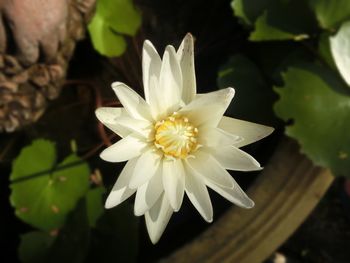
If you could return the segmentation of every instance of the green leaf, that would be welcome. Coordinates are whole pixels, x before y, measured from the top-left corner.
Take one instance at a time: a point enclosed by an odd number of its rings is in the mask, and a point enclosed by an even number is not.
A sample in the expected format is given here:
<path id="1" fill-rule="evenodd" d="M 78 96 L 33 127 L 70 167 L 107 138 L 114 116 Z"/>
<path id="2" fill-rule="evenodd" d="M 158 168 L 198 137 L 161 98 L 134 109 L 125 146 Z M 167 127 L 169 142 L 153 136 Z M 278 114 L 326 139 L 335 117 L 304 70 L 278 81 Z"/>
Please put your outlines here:
<path id="1" fill-rule="evenodd" d="M 96 12 L 92 20 L 88 26 L 88 28 L 94 48 L 101 54 L 110 57 L 119 56 L 125 52 L 126 48 L 126 41 L 122 35 L 125 34 L 130 36 L 134 36 L 141 24 L 141 17 L 139 12 L 135 8 L 131 0 L 98 0 L 97 3 Z"/>
<path id="2" fill-rule="evenodd" d="M 312 9 L 315 13 L 318 21 L 319 21 L 321 28 L 332 29 L 348 18 L 350 18 L 350 1 L 346 0 L 308 0 Z"/>
<path id="3" fill-rule="evenodd" d="M 93 262 L 109 263 L 112 257 L 115 262 L 136 262 L 138 251 L 138 218 L 134 216 L 132 207 L 125 202 L 117 207 L 106 211 L 102 217 L 98 221 L 96 229 L 94 229 L 90 250 L 89 259 Z"/>
<path id="4" fill-rule="evenodd" d="M 80 199 L 74 211 L 70 213 L 64 226 L 60 231 L 57 237 L 50 248 L 49 253 L 49 263 L 73 262 L 75 263 L 86 262 L 87 255 L 89 250 L 90 238 L 90 232 L 89 223 L 87 215 L 87 205 L 85 199 Z"/>
<path id="5" fill-rule="evenodd" d="M 350 88 L 350 21 L 347 22 L 342 24 L 341 28 L 335 36 L 330 38 L 330 42 L 331 50 L 335 63 L 341 75 L 348 85 Z"/>
<path id="6" fill-rule="evenodd" d="M 134 6 L 132 0 L 97 0 L 97 9 L 96 14 L 102 18 L 112 29 L 119 33 L 126 34 L 132 36 L 134 36 L 141 24 L 141 17 L 139 12 Z"/>
<path id="7" fill-rule="evenodd" d="M 334 60 L 332 56 L 330 44 L 330 34 L 325 32 L 320 35 L 319 40 L 318 48 L 318 52 L 320 56 L 327 65 L 334 70 L 337 70 Z"/>
<path id="8" fill-rule="evenodd" d="M 233 116 L 233 117 L 266 124 L 275 124 L 275 119 L 272 107 L 272 102 L 274 99 L 274 95 L 272 89 L 268 86 L 259 69 L 251 60 L 242 55 L 235 55 L 224 65 L 220 69 L 218 76 L 218 84 L 219 88 L 234 87 L 236 91 L 234 100 L 230 105 L 228 109 L 228 114 Z"/>
<path id="9" fill-rule="evenodd" d="M 105 193 L 105 188 L 101 186 L 96 188 L 89 190 L 85 198 L 86 198 L 87 210 L 87 214 L 90 227 L 94 227 L 96 226 L 96 222 L 103 213 L 104 209 L 102 201 L 103 194 Z"/>
<path id="10" fill-rule="evenodd" d="M 261 15 L 265 8 L 269 5 L 272 0 L 262 0 L 258 1 L 254 0 L 234 0 L 231 2 L 231 6 L 234 12 L 235 16 L 241 19 L 244 23 L 248 25 L 252 25 L 258 16 Z"/>
<path id="11" fill-rule="evenodd" d="M 88 26 L 89 31 L 92 41 L 94 48 L 101 54 L 109 57 L 118 56 L 122 55 L 126 49 L 126 43 L 123 37 L 119 35 L 112 31 L 111 27 L 107 24 L 103 18 L 96 14 Z"/>
<path id="12" fill-rule="evenodd" d="M 46 260 L 48 255 L 49 249 L 54 241 L 54 237 L 49 235 L 48 233 L 38 231 L 34 231 L 25 234 L 21 236 L 21 240 L 18 252 L 20 261 L 24 263 L 41 263 L 47 262 Z"/>
<path id="13" fill-rule="evenodd" d="M 293 124 L 287 126 L 286 134 L 298 140 L 304 153 L 317 165 L 331 168 L 335 175 L 349 175 L 350 165 L 350 138 L 349 134 L 350 126 L 350 97 L 338 91 L 344 90 L 342 82 L 330 71 L 315 65 L 307 65 L 300 67 L 291 67 L 283 76 L 285 84 L 283 88 L 275 88 L 275 91 L 280 95 L 280 99 L 275 105 L 275 113 L 285 121 L 293 120 Z"/>
<path id="14" fill-rule="evenodd" d="M 284 1 L 280 0 L 269 6 L 259 18 L 255 21 L 255 29 L 251 34 L 249 38 L 252 41 L 286 40 L 292 40 L 299 41 L 310 37 L 308 35 L 316 30 L 316 22 L 310 10 L 304 0 Z"/>
<path id="15" fill-rule="evenodd" d="M 44 140 L 36 140 L 31 145 L 24 148 L 13 163 L 11 176 L 10 176 L 12 183 L 10 187 L 12 191 L 10 198 L 11 204 L 15 207 L 17 216 L 25 222 L 33 226 L 43 230 L 51 230 L 62 226 L 68 213 L 73 210 L 78 200 L 87 192 L 89 185 L 89 176 L 90 172 L 87 163 L 82 161 L 79 157 L 73 154 L 65 158 L 61 164 L 55 166 L 56 156 L 54 143 Z"/>

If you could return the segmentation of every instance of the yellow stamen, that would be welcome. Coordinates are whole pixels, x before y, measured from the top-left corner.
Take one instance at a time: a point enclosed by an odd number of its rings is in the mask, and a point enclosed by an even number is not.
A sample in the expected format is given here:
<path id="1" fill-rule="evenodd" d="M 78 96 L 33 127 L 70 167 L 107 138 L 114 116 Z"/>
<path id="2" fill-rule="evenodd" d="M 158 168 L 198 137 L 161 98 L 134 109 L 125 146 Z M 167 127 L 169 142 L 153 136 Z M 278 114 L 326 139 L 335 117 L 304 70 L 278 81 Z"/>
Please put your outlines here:
<path id="1" fill-rule="evenodd" d="M 159 121 L 155 124 L 155 146 L 163 151 L 166 156 L 184 159 L 193 151 L 195 151 L 199 146 L 197 142 L 198 129 L 190 123 L 188 118 L 180 116 L 178 113 L 174 113 L 174 114 L 167 118 L 163 120 Z"/>

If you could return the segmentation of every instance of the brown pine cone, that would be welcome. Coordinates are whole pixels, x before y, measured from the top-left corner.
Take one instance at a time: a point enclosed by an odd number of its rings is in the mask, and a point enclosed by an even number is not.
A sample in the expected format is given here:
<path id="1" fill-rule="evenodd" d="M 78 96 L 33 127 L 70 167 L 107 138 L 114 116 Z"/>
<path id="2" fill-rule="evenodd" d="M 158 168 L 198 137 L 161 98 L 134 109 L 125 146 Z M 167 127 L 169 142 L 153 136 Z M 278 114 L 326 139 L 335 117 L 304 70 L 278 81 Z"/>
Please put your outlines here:
<path id="1" fill-rule="evenodd" d="M 65 77 L 68 63 L 73 53 L 77 41 L 83 38 L 86 30 L 86 25 L 93 11 L 95 4 L 95 0 L 33 0 L 29 1 L 17 0 L 0 0 L 0 132 L 12 132 L 26 125 L 34 122 L 44 113 L 47 103 L 58 96 Z"/>

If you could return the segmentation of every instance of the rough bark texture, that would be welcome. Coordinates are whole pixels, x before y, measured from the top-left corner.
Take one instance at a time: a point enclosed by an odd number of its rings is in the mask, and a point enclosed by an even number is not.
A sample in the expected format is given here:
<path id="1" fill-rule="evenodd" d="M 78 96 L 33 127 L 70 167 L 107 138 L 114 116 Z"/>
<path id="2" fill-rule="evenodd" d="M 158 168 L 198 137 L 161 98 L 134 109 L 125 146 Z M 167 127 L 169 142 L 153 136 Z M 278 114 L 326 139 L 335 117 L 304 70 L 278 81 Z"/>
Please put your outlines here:
<path id="1" fill-rule="evenodd" d="M 0 132 L 13 132 L 28 124 L 35 122 L 44 112 L 48 101 L 58 97 L 66 72 L 68 63 L 73 53 L 77 41 L 84 37 L 87 22 L 91 16 L 96 0 L 0 0 Z"/>

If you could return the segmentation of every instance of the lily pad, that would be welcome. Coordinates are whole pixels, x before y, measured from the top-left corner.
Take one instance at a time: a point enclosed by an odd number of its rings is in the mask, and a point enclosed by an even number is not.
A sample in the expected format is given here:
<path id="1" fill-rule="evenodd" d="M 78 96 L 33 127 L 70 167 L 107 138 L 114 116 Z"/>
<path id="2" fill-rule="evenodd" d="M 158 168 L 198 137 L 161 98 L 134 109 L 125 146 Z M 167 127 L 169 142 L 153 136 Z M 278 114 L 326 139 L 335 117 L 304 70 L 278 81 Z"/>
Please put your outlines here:
<path id="1" fill-rule="evenodd" d="M 280 100 L 276 103 L 274 108 L 277 115 L 284 120 L 288 121 L 292 120 L 292 124 L 287 126 L 286 133 L 297 140 L 300 144 L 304 153 L 317 165 L 331 168 L 335 175 L 349 175 L 350 163 L 350 138 L 349 134 L 350 126 L 350 97 L 346 94 L 339 91 L 344 89 L 343 84 L 333 72 L 319 66 L 310 64 L 297 67 L 290 67 L 287 72 L 283 74 L 284 83 L 284 87 L 274 89 L 280 96 Z"/>
<path id="2" fill-rule="evenodd" d="M 33 142 L 32 145 L 23 148 L 20 154 L 13 162 L 10 179 L 12 183 L 10 187 L 12 191 L 10 198 L 11 203 L 15 208 L 16 215 L 25 222 L 33 226 L 43 230 L 51 230 L 62 226 L 68 213 L 73 210 L 78 200 L 85 195 L 89 187 L 89 177 L 90 171 L 87 163 L 74 154 L 69 155 L 58 165 L 56 165 L 56 154 L 54 142 L 39 139 Z"/>
<path id="3" fill-rule="evenodd" d="M 249 59 L 243 55 L 237 54 L 239 55 L 232 56 L 226 64 L 221 67 L 218 76 L 218 84 L 219 88 L 234 87 L 236 91 L 235 96 L 227 111 L 228 114 L 233 117 L 266 124 L 273 125 L 275 124 L 275 119 L 272 107 L 272 103 L 275 99 L 275 95 L 270 87 L 265 80 L 259 68 Z"/>
<path id="4" fill-rule="evenodd" d="M 317 30 L 317 23 L 311 11 L 304 0 L 297 0 L 293 1 L 275 1 L 275 3 L 269 6 L 258 18 L 255 23 L 255 29 L 251 34 L 249 38 L 252 41 L 288 40 L 300 41 L 309 38 L 309 35 Z"/>
<path id="5" fill-rule="evenodd" d="M 94 48 L 101 54 L 110 57 L 119 56 L 125 52 L 126 48 L 126 43 L 124 35 L 134 36 L 141 24 L 141 16 L 139 11 L 134 6 L 132 0 L 99 0 L 97 3 L 96 12 L 92 20 L 88 26 L 88 28 Z"/>
<path id="6" fill-rule="evenodd" d="M 315 13 L 321 27 L 328 29 L 332 29 L 338 25 L 343 21 L 350 18 L 350 1 L 346 0 L 308 0 L 312 9 Z"/>

